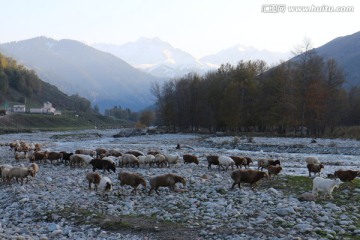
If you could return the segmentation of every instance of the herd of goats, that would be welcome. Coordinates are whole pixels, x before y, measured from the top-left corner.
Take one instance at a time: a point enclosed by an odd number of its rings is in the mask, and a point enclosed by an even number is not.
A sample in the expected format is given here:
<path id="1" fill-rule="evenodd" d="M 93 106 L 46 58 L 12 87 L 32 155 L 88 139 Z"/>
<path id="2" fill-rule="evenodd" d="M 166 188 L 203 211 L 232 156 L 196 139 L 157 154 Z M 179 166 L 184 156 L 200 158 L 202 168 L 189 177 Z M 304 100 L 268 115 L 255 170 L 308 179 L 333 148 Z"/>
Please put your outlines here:
<path id="1" fill-rule="evenodd" d="M 93 172 L 87 173 L 86 178 L 89 184 L 89 189 L 99 190 L 103 192 L 107 192 L 112 190 L 112 183 L 110 179 L 104 175 L 102 178 L 96 170 L 110 171 L 116 172 L 116 166 L 122 167 L 139 167 L 139 165 L 153 167 L 164 167 L 179 163 L 182 159 L 184 164 L 199 164 L 199 158 L 193 155 L 185 154 L 181 157 L 176 154 L 163 154 L 158 151 L 148 151 L 147 154 L 137 150 L 128 151 L 124 153 L 114 149 L 109 150 L 102 148 L 98 148 L 94 150 L 78 149 L 75 153 L 46 151 L 41 151 L 41 144 L 31 144 L 18 140 L 5 145 L 10 146 L 10 150 L 14 151 L 15 160 L 19 161 L 23 159 L 29 160 L 29 165 L 17 167 L 7 164 L 0 165 L 1 178 L 3 182 L 9 184 L 15 179 L 19 184 L 19 178 L 22 185 L 24 180 L 28 181 L 28 176 L 34 177 L 39 170 L 39 163 L 52 162 L 61 162 L 72 167 L 87 165 L 92 165 Z M 239 189 L 241 183 L 249 183 L 251 188 L 256 182 L 265 177 L 271 177 L 271 175 L 278 175 L 282 170 L 281 164 L 279 160 L 265 159 L 257 159 L 258 169 L 252 169 L 248 166 L 254 161 L 249 157 L 231 156 L 221 156 L 211 155 L 206 157 L 209 171 L 212 165 L 217 165 L 219 170 L 225 170 L 232 169 L 231 176 L 233 183 L 231 189 L 238 185 Z M 339 186 L 342 182 L 352 182 L 355 178 L 360 176 L 360 171 L 350 170 L 338 170 L 324 178 L 320 177 L 320 173 L 324 167 L 317 157 L 307 157 L 305 160 L 310 178 L 312 173 L 314 173 L 312 194 L 313 200 L 322 191 L 324 199 L 328 195 L 331 199 L 334 188 Z M 174 174 L 169 173 L 152 177 L 149 179 L 150 189 L 148 193 L 150 195 L 153 190 L 159 195 L 158 189 L 161 187 L 168 187 L 174 191 L 177 183 L 182 183 L 185 188 L 186 182 L 184 177 Z M 137 187 L 141 185 L 146 189 L 146 182 L 144 177 L 137 173 L 133 173 L 125 171 L 121 171 L 117 176 L 121 186 L 128 185 L 133 188 L 132 193 L 136 194 Z"/>

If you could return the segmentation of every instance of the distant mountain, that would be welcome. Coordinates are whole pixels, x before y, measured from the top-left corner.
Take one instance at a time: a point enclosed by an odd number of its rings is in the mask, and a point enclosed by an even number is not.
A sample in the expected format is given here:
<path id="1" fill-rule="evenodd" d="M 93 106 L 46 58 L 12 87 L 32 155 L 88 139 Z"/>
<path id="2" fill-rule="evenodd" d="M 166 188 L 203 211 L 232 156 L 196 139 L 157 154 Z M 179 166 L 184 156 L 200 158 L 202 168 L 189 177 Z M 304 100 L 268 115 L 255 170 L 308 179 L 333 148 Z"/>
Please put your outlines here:
<path id="1" fill-rule="evenodd" d="M 107 44 L 99 43 L 91 45 L 100 50 L 111 53 L 127 62 L 133 66 L 142 70 L 155 76 L 172 78 L 176 77 L 180 77 L 190 72 L 204 72 L 211 68 L 211 67 L 201 63 L 198 60 L 188 53 L 182 50 L 173 47 L 168 43 L 158 38 L 141 38 L 136 41 L 127 43 L 123 45 Z"/>
<path id="2" fill-rule="evenodd" d="M 350 35 L 339 37 L 327 43 L 322 46 L 315 49 L 317 54 L 318 54 L 326 59 L 330 58 L 334 58 L 342 69 L 343 69 L 347 82 L 345 83 L 345 87 L 348 88 L 351 86 L 360 86 L 360 31 Z"/>
<path id="3" fill-rule="evenodd" d="M 249 60 L 263 60 L 269 65 L 279 64 L 281 60 L 287 60 L 291 54 L 287 53 L 273 52 L 266 50 L 260 50 L 256 48 L 252 47 L 245 47 L 241 45 L 236 45 L 236 46 L 223 50 L 215 54 L 209 55 L 204 57 L 200 59 L 200 62 L 215 65 L 219 65 L 229 63 L 233 65 L 237 65 L 240 60 L 248 61 Z"/>
<path id="4" fill-rule="evenodd" d="M 102 51 L 109 52 L 131 64 L 131 65 L 155 76 L 172 78 L 176 77 L 180 77 L 190 72 L 204 73 L 208 71 L 217 69 L 221 64 L 228 63 L 235 65 L 241 60 L 252 60 L 261 59 L 270 64 L 277 63 L 281 60 L 287 60 L 289 54 L 271 52 L 264 50 L 259 50 L 255 48 L 247 47 L 242 47 L 238 45 L 232 48 L 226 49 L 215 54 L 204 57 L 199 60 L 188 53 L 172 46 L 168 43 L 158 38 L 141 38 L 136 41 L 127 43 L 123 45 L 107 44 L 101 43 L 93 44 L 92 46 Z"/>
<path id="5" fill-rule="evenodd" d="M 9 56 L 14 58 L 19 62 L 32 69 L 38 74 L 41 79 L 54 85 L 67 94 L 78 94 L 91 100 L 92 104 L 97 104 L 102 112 L 106 108 L 110 108 L 114 106 L 120 106 L 123 108 L 129 108 L 136 111 L 144 108 L 152 104 L 153 98 L 150 92 L 150 88 L 151 82 L 159 81 L 163 80 L 140 71 L 136 69 L 124 61 L 111 54 L 103 52 L 77 41 L 71 40 L 61 40 L 59 41 L 44 37 L 38 37 L 32 39 L 16 42 L 0 44 L 0 51 Z"/>

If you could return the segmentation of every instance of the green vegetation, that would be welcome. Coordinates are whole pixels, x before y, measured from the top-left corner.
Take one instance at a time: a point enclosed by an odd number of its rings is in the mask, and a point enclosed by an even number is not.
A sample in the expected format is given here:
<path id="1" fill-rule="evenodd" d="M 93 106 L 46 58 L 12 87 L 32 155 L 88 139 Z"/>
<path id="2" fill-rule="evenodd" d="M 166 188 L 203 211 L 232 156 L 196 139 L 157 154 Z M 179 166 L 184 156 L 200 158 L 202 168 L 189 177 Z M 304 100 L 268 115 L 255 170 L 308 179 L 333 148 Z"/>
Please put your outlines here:
<path id="1" fill-rule="evenodd" d="M 192 74 L 166 82 L 162 85 L 154 84 L 151 90 L 157 101 L 158 121 L 169 128 L 178 131 L 199 131 L 206 128 L 211 132 L 217 131 L 234 133 L 245 132 L 290 135 L 325 136 L 326 135 L 349 136 L 353 133 L 353 138 L 358 138 L 360 134 L 349 131 L 345 133 L 336 128 L 343 126 L 353 126 L 360 125 L 360 88 L 355 87 L 347 92 L 343 86 L 345 77 L 334 59 L 326 60 L 319 56 L 312 49 L 306 48 L 295 60 L 283 63 L 273 68 L 268 67 L 264 61 L 241 61 L 235 66 L 228 64 L 223 65 L 216 71 L 210 72 L 203 76 Z"/>
<path id="2" fill-rule="evenodd" d="M 102 129 L 110 128 L 133 127 L 134 123 L 128 121 L 115 119 L 96 114 L 88 113 L 77 114 L 77 113 L 68 111 L 56 116 L 44 114 L 16 113 L 9 114 L 0 118 L 0 134 L 3 134 L 17 132 L 49 131 L 61 131 L 74 130 L 95 129 L 93 128 Z"/>
<path id="3" fill-rule="evenodd" d="M 0 108 L 10 107 L 15 104 L 25 104 L 26 102 L 27 107 L 42 107 L 44 102 L 48 101 L 52 103 L 55 108 L 62 111 L 66 110 L 82 112 L 92 112 L 90 101 L 77 95 L 69 96 L 62 92 L 56 87 L 39 79 L 35 72 L 27 69 L 23 66 L 17 64 L 15 60 L 4 56 L 0 52 Z"/>

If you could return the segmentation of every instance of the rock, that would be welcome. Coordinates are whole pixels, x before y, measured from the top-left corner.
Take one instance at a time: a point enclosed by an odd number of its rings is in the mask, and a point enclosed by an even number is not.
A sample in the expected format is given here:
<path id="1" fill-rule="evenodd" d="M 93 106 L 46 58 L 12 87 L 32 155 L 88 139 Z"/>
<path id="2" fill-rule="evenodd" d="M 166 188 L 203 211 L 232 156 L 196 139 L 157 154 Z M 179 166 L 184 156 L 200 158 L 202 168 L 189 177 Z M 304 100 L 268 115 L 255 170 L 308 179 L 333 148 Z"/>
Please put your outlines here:
<path id="1" fill-rule="evenodd" d="M 279 195 L 279 193 L 276 189 L 272 188 L 269 188 L 268 190 L 271 194 L 275 195 Z"/>
<path id="2" fill-rule="evenodd" d="M 316 198 L 315 197 L 312 193 L 308 192 L 306 192 L 302 194 L 298 197 L 299 201 L 315 201 Z"/>
<path id="3" fill-rule="evenodd" d="M 294 228 L 298 229 L 302 232 L 311 231 L 313 230 L 313 227 L 309 224 L 305 223 L 301 223 L 296 225 L 292 228 Z"/>
<path id="4" fill-rule="evenodd" d="M 48 231 L 51 232 L 52 232 L 59 229 L 60 227 L 60 226 L 54 223 L 51 223 L 48 227 Z"/>
<path id="5" fill-rule="evenodd" d="M 54 180 L 49 176 L 48 176 L 44 179 L 48 182 L 52 182 Z"/>
<path id="6" fill-rule="evenodd" d="M 285 208 L 281 208 L 276 210 L 276 213 L 281 216 L 285 216 L 289 215 L 296 214 L 296 213 L 292 207 L 289 207 Z"/>

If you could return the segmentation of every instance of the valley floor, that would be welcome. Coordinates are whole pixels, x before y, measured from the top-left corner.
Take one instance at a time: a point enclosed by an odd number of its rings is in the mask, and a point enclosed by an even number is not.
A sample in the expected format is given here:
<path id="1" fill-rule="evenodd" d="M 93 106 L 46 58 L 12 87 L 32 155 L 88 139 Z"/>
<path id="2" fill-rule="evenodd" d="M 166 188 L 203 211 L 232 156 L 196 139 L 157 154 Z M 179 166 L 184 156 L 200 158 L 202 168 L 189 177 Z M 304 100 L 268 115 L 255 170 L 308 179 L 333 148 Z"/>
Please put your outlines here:
<path id="1" fill-rule="evenodd" d="M 305 156 L 317 156 L 325 166 L 322 177 L 340 168 L 360 170 L 360 142 L 346 139 L 317 139 L 317 143 L 312 143 L 310 138 L 265 138 L 225 137 L 185 134 L 146 135 L 137 137 L 117 138 L 112 137 L 119 130 L 88 130 L 86 131 L 29 133 L 0 135 L 0 164 L 27 165 L 28 161 L 15 162 L 13 153 L 7 144 L 17 139 L 33 143 L 41 143 L 44 150 L 73 152 L 77 149 L 94 149 L 100 147 L 107 149 L 139 150 L 145 153 L 150 150 L 182 155 L 187 153 L 199 156 L 200 165 L 178 163 L 169 167 L 159 168 L 152 168 L 141 166 L 137 168 L 117 168 L 115 173 L 99 173 L 110 178 L 115 189 L 107 196 L 88 189 L 88 184 L 84 176 L 93 169 L 89 166 L 81 167 L 72 167 L 59 163 L 40 164 L 40 170 L 36 177 L 21 185 L 14 181 L 9 185 L 0 183 L 0 239 L 7 239 L 342 239 L 360 239 L 360 233 L 360 182 L 358 178 L 353 184 L 345 183 L 333 191 L 334 199 L 320 199 L 308 202 L 300 202 L 297 197 L 304 192 L 311 191 L 313 179 L 309 178 L 304 160 Z M 257 159 L 268 157 L 281 160 L 283 171 L 278 178 L 260 180 L 253 191 L 244 183 L 240 189 L 231 190 L 232 181 L 230 177 L 231 170 L 207 169 L 206 155 L 238 155 L 251 157 L 254 161 L 252 168 L 257 169 Z M 165 188 L 160 188 L 160 197 L 153 193 L 148 197 L 149 186 L 146 190 L 139 187 L 138 195 L 132 195 L 130 186 L 121 187 L 116 175 L 121 171 L 135 172 L 144 176 L 147 181 L 153 176 L 165 173 L 173 173 L 186 177 L 186 188 L 179 184 L 176 192 Z M 179 150 L 175 149 L 178 143 L 184 147 Z"/>

